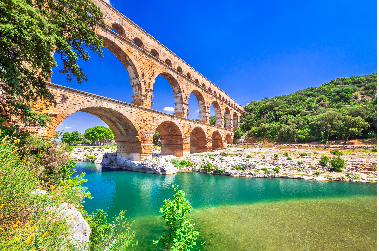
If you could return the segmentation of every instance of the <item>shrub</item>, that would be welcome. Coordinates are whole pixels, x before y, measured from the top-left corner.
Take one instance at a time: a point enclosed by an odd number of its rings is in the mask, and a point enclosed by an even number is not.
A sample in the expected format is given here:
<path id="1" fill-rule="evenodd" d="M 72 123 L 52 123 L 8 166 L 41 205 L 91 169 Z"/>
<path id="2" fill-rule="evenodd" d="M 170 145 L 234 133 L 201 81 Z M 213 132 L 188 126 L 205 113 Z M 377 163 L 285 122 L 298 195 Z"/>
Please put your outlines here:
<path id="1" fill-rule="evenodd" d="M 252 156 L 251 155 L 247 155 L 246 158 L 252 158 Z"/>
<path id="2" fill-rule="evenodd" d="M 278 154 L 274 154 L 274 160 L 278 160 Z"/>
<path id="3" fill-rule="evenodd" d="M 292 160 L 292 158 L 291 157 L 287 157 L 287 160 Z"/>
<path id="4" fill-rule="evenodd" d="M 223 157 L 229 156 L 229 153 L 225 151 L 224 151 L 220 153 L 221 156 L 225 156 Z"/>
<path id="5" fill-rule="evenodd" d="M 321 160 L 319 162 L 320 165 L 324 167 L 327 167 L 329 162 L 329 158 L 327 156 L 323 155 L 321 158 Z"/>
<path id="6" fill-rule="evenodd" d="M 300 161 L 299 160 L 298 165 L 302 165 L 304 163 Z"/>
<path id="7" fill-rule="evenodd" d="M 307 156 L 307 153 L 302 152 L 301 154 L 300 152 L 300 156 Z"/>
<path id="8" fill-rule="evenodd" d="M 91 250 L 125 250 L 126 247 L 132 247 L 137 244 L 133 242 L 135 236 L 135 232 L 130 232 L 130 224 L 126 222 L 125 215 L 124 217 L 125 212 L 121 211 L 117 217 L 115 217 L 111 224 L 107 219 L 108 214 L 99 208 L 98 210 L 87 217 L 87 221 L 91 229 L 90 240 L 89 246 Z"/>
<path id="9" fill-rule="evenodd" d="M 277 173 L 281 172 L 279 171 L 281 170 L 277 167 L 273 170 Z"/>
<path id="10" fill-rule="evenodd" d="M 185 191 L 179 190 L 178 186 L 173 186 L 175 192 L 173 200 L 168 199 L 164 200 L 164 205 L 160 209 L 160 213 L 164 214 L 162 216 L 166 223 L 167 229 L 168 230 L 164 230 L 164 235 L 159 238 L 159 240 L 153 242 L 153 246 L 159 250 L 188 250 L 194 246 L 199 235 L 199 232 L 194 229 L 195 224 L 192 223 L 192 219 L 187 217 L 186 215 L 191 212 L 192 208 L 191 204 L 185 197 Z"/>
<path id="11" fill-rule="evenodd" d="M 180 161 L 177 159 L 171 159 L 171 163 L 177 168 L 181 167 L 180 166 Z"/>
<path id="12" fill-rule="evenodd" d="M 375 147 L 370 150 L 373 152 L 377 152 L 377 148 Z"/>
<path id="13" fill-rule="evenodd" d="M 282 154 L 288 158 L 289 157 L 289 153 L 287 152 L 286 152 Z"/>
<path id="14" fill-rule="evenodd" d="M 338 172 L 342 172 L 345 165 L 345 164 L 344 160 L 340 157 L 334 157 L 331 161 L 330 159 L 330 163 L 333 168 L 334 171 Z"/>
<path id="15" fill-rule="evenodd" d="M 182 168 L 186 166 L 192 166 L 192 163 L 191 162 L 186 160 L 182 160 L 181 162 L 180 160 L 179 167 L 180 168 Z"/>
<path id="16" fill-rule="evenodd" d="M 268 174 L 271 172 L 266 168 L 261 168 L 260 170 L 264 171 L 267 175 Z"/>
<path id="17" fill-rule="evenodd" d="M 329 152 L 332 154 L 337 156 L 341 156 L 344 154 L 342 152 L 337 149 L 333 149 Z"/>

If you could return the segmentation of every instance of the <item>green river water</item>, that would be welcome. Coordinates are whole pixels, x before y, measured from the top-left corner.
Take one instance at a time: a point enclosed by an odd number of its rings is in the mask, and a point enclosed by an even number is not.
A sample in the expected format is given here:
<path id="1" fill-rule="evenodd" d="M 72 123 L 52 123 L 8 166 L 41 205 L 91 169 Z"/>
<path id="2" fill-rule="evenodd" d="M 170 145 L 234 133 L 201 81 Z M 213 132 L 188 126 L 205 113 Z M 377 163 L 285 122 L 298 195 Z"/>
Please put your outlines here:
<path id="1" fill-rule="evenodd" d="M 149 250 L 152 240 L 158 239 L 164 229 L 164 222 L 159 213 L 159 209 L 166 198 L 172 198 L 173 192 L 172 185 L 176 184 L 186 192 L 186 196 L 194 208 L 191 214 L 201 235 L 201 242 L 206 241 L 202 247 L 198 246 L 195 250 L 376 250 L 377 242 L 377 184 L 372 184 L 341 182 L 322 182 L 288 179 L 246 178 L 241 178 L 193 173 L 182 173 L 166 176 L 103 168 L 90 162 L 78 162 L 76 166 L 78 173 L 85 172 L 87 181 L 86 185 L 94 198 L 85 200 L 85 209 L 90 213 L 99 208 L 104 209 L 109 215 L 114 216 L 121 210 L 127 210 L 126 215 L 129 221 L 134 221 L 132 228 L 136 233 L 136 239 L 139 243 L 135 250 Z"/>

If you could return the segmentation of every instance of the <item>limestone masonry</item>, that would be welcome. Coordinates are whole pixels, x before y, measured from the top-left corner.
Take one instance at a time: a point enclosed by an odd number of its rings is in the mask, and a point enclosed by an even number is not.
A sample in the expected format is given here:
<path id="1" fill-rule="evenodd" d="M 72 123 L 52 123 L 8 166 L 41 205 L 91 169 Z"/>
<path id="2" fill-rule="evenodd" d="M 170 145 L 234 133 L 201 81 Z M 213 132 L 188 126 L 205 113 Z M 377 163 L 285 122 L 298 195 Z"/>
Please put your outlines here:
<path id="1" fill-rule="evenodd" d="M 155 130 L 160 131 L 162 146 L 162 154 L 171 154 L 177 156 L 186 156 L 192 153 L 223 149 L 227 143 L 232 143 L 233 128 L 237 126 L 244 111 L 238 104 L 220 89 L 146 32 L 139 27 L 108 4 L 100 0 L 94 0 L 104 14 L 104 19 L 107 29 L 97 28 L 96 32 L 104 40 L 104 46 L 114 53 L 123 64 L 129 74 L 133 91 L 133 104 L 126 103 L 54 84 L 48 84 L 48 88 L 54 94 L 57 106 L 48 106 L 41 102 L 35 105 L 34 110 L 48 114 L 52 119 L 47 129 L 40 129 L 39 133 L 49 136 L 54 135 L 56 127 L 68 116 L 78 111 L 90 113 L 100 118 L 111 128 L 114 133 L 117 144 L 117 155 L 129 159 L 138 160 L 152 155 L 152 141 Z M 152 110 L 153 87 L 157 75 L 163 76 L 170 84 L 174 92 L 175 102 L 175 111 L 174 115 Z M 199 106 L 199 122 L 188 119 L 188 100 L 191 93 L 196 96 Z M 214 104 L 216 119 L 216 126 L 209 125 L 210 106 Z M 224 126 L 224 116 L 226 121 Z"/>

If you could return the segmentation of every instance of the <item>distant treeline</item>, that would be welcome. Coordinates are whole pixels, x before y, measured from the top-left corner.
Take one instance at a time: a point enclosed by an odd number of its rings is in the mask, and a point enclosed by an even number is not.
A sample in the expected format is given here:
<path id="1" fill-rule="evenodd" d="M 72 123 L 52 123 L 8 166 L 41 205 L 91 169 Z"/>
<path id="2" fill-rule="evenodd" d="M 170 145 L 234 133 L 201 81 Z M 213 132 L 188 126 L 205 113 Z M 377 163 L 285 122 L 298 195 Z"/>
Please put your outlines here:
<path id="1" fill-rule="evenodd" d="M 245 113 L 241 120 L 241 129 L 247 133 L 248 137 L 262 137 L 271 138 L 281 142 L 293 142 L 324 141 L 338 139 L 346 139 L 376 137 L 377 129 L 377 73 L 364 76 L 336 79 L 317 87 L 311 87 L 301 90 L 289 95 L 278 96 L 271 98 L 266 98 L 260 101 L 253 101 L 244 107 Z"/>

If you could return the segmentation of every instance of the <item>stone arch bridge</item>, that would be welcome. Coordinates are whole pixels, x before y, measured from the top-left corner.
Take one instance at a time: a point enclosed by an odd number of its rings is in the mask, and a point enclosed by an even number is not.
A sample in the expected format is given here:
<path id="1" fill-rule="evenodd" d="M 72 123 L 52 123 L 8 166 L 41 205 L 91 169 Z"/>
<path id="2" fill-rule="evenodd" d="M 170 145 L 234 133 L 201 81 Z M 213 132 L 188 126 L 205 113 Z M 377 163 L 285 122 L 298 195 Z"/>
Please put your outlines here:
<path id="1" fill-rule="evenodd" d="M 233 128 L 237 126 L 244 111 L 242 107 L 214 84 L 199 73 L 149 34 L 108 4 L 100 0 L 93 0 L 98 7 L 102 10 L 107 28 L 96 28 L 96 33 L 103 38 L 104 46 L 117 56 L 128 72 L 133 91 L 133 99 L 132 104 L 122 102 L 54 84 L 48 84 L 48 88 L 54 95 L 58 105 L 54 107 L 47 107 L 42 103 L 36 105 L 34 109 L 49 115 L 52 119 L 47 128 L 39 133 L 52 136 L 57 126 L 67 117 L 77 111 L 87 112 L 100 118 L 111 128 L 114 133 L 117 144 L 117 154 L 131 159 L 138 159 L 152 156 L 152 142 L 155 129 L 160 132 L 162 144 L 162 154 L 172 154 L 178 156 L 185 156 L 194 152 L 202 152 L 224 148 L 226 144 L 232 142 Z M 175 99 L 175 111 L 174 115 L 152 110 L 153 89 L 155 80 L 159 75 L 164 77 L 171 85 Z M 199 122 L 188 119 L 188 100 L 192 92 L 196 96 L 199 107 Z M 215 126 L 208 124 L 211 104 L 215 107 L 216 122 Z"/>

